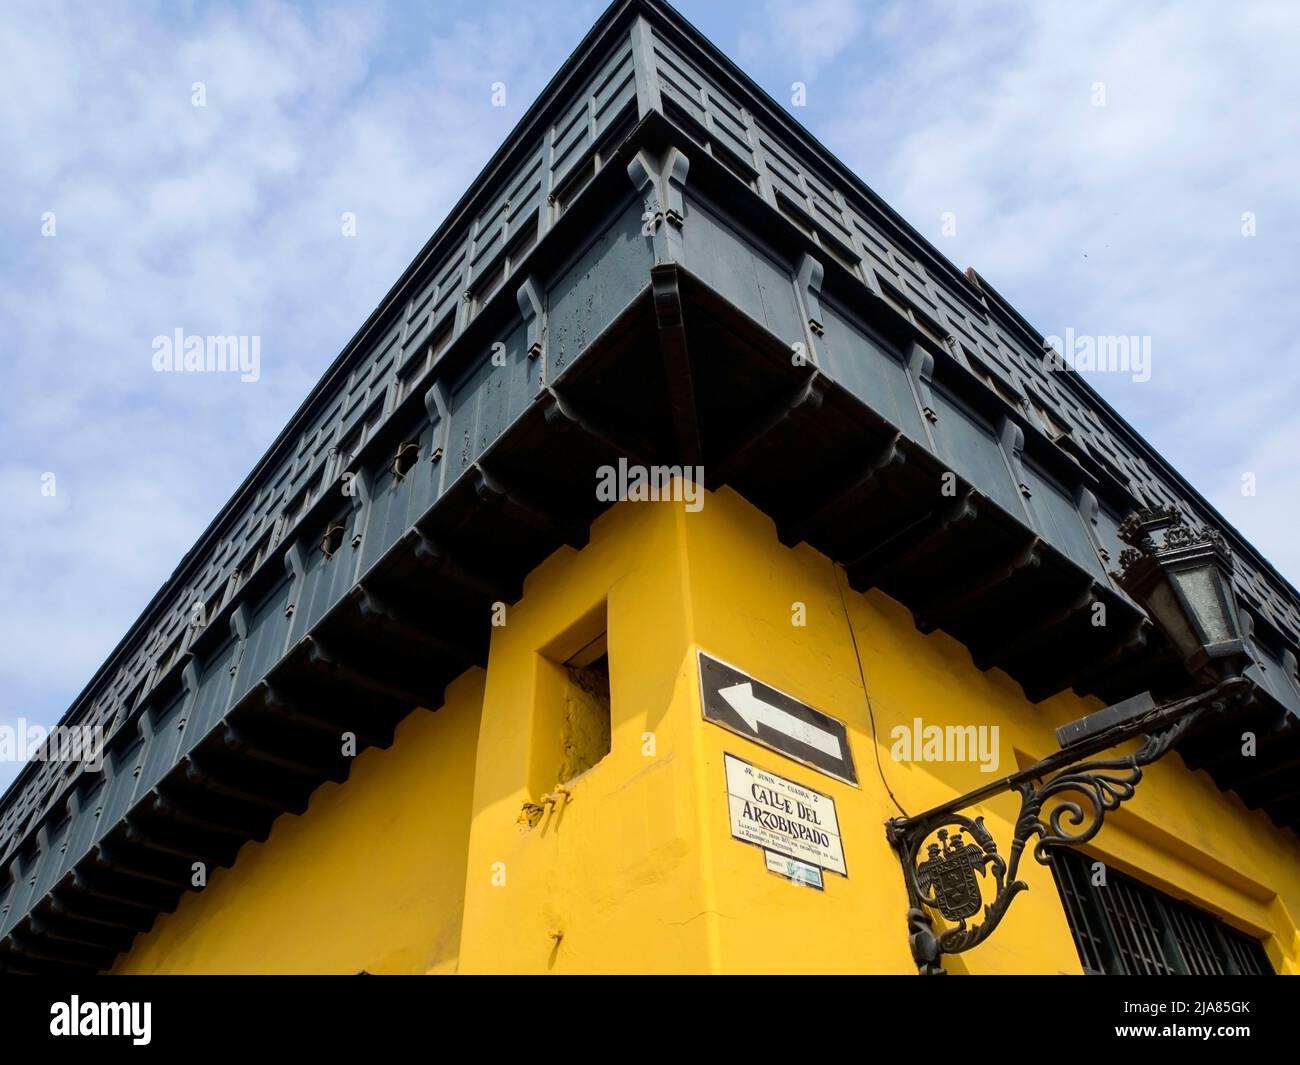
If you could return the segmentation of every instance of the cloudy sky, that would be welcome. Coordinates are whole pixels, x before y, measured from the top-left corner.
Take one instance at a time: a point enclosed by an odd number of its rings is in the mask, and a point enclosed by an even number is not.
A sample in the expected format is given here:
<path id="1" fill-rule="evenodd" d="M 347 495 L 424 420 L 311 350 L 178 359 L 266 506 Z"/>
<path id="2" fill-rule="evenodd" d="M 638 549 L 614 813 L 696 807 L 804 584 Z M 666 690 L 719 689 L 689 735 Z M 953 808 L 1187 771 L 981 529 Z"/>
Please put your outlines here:
<path id="1" fill-rule="evenodd" d="M 330 4 L 54 3 L 1 2 L 0 23 L 0 505 L 6 546 L 0 566 L 0 722 L 56 720 L 603 8 L 603 4 L 538 0 Z M 880 3 L 681 0 L 680 10 L 785 105 L 796 81 L 807 85 L 806 105 L 790 110 L 957 264 L 976 267 L 1046 334 L 1150 335 L 1152 378 L 1094 375 L 1100 391 L 1291 579 L 1300 584 L 1300 545 L 1291 532 L 1300 509 L 1300 363 L 1295 350 L 1300 239 L 1300 12 L 1291 3 Z M 151 339 L 181 327 L 189 333 L 261 336 L 260 380 L 153 373 Z M 490 85 L 505 82 L 508 105 L 493 108 Z M 343 212 L 357 216 L 355 239 L 340 234 Z M 1254 474 L 1256 495 L 1243 495 L 1243 474 Z M 0 787 L 18 767 L 0 763 Z"/>

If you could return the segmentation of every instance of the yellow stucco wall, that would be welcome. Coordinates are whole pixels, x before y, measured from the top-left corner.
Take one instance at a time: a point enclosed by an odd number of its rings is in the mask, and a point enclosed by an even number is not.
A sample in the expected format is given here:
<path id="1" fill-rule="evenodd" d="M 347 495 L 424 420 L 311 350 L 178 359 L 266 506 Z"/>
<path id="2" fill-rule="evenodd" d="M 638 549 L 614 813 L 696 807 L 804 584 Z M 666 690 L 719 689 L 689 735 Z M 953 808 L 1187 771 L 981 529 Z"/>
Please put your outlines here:
<path id="1" fill-rule="evenodd" d="M 419 709 L 400 724 L 391 748 L 362 752 L 344 785 L 322 785 L 302 816 L 285 815 L 278 818 L 266 843 L 246 843 L 232 868 L 216 870 L 202 893 L 184 895 L 175 913 L 162 915 L 119 961 L 114 972 L 131 973 L 400 973 L 456 970 L 473 785 L 472 772 L 484 676 L 475 668 L 449 686 L 445 705 L 436 714 Z"/>
<path id="2" fill-rule="evenodd" d="M 977 671 L 963 647 L 943 634 L 921 635 L 906 610 L 880 593 L 854 594 L 831 562 L 808 547 L 781 547 L 768 519 L 725 489 L 694 514 L 673 503 L 623 503 L 599 519 L 583 552 L 561 549 L 536 570 L 493 638 L 488 670 L 460 678 L 438 715 L 419 712 L 402 725 L 392 750 L 363 754 L 346 785 L 321 789 L 302 818 L 281 818 L 268 843 L 245 846 L 238 861 L 138 940 L 118 971 L 815 972 L 832 971 L 909 972 L 902 875 L 882 828 L 897 807 L 916 812 L 990 780 L 975 763 L 899 763 L 890 758 L 892 728 L 912 722 L 998 725 L 999 776 L 1055 749 L 1054 727 L 1097 707 L 1068 693 L 1033 706 L 1005 674 Z M 1262 938 L 1278 970 L 1293 971 L 1300 958 L 1294 919 L 1300 911 L 1300 844 L 1172 756 L 1150 769 L 1133 802 L 1111 818 L 1089 853 Z M 849 876 L 826 875 L 821 893 L 766 872 L 761 851 L 730 837 L 723 759 L 724 751 L 835 798 Z M 846 722 L 861 787 L 842 783 L 702 720 L 695 657 L 699 648 Z M 952 972 L 1078 972 L 1080 968 L 1051 874 L 1028 860 L 1021 873 L 1031 886 L 990 941 L 947 965 Z M 559 664 L 607 627 L 613 744 L 607 757 L 556 794 L 565 693 Z M 1016 801 L 1002 796 L 979 810 L 1005 851 Z"/>

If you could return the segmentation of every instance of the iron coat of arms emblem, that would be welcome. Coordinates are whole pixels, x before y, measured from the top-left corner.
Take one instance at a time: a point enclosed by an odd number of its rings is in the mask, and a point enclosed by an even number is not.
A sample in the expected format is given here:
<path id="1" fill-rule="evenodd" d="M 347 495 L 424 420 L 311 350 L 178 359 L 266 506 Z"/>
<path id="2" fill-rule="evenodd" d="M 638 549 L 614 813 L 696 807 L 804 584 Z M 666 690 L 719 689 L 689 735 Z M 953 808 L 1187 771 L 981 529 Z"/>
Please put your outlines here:
<path id="1" fill-rule="evenodd" d="M 965 839 L 960 831 L 950 835 L 946 828 L 938 832 L 939 842 L 928 845 L 928 858 L 917 866 L 918 886 L 926 896 L 933 896 L 934 903 L 946 919 L 957 921 L 972 917 L 980 912 L 983 900 L 976 874 L 984 874 L 984 852 L 980 846 Z"/>

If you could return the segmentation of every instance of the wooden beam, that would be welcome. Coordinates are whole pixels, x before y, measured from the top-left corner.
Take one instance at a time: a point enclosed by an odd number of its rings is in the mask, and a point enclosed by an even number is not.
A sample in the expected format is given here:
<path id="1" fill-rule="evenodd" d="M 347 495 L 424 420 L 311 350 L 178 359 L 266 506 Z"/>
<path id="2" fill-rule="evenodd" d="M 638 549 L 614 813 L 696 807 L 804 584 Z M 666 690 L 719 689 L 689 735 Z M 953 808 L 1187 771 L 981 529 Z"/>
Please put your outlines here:
<path id="1" fill-rule="evenodd" d="M 672 426 L 677 445 L 677 462 L 686 465 L 703 465 L 703 457 L 696 394 L 687 340 L 679 270 L 676 263 L 657 263 L 651 270 L 652 296 Z"/>
<path id="2" fill-rule="evenodd" d="M 879 489 L 882 475 L 892 468 L 900 466 L 905 462 L 906 456 L 902 446 L 903 434 L 897 431 L 875 451 L 862 471 L 854 474 L 845 484 L 836 488 L 820 503 L 803 516 L 780 527 L 778 533 L 780 541 L 787 546 L 794 546 L 801 542 L 808 541 L 834 519 Z"/>

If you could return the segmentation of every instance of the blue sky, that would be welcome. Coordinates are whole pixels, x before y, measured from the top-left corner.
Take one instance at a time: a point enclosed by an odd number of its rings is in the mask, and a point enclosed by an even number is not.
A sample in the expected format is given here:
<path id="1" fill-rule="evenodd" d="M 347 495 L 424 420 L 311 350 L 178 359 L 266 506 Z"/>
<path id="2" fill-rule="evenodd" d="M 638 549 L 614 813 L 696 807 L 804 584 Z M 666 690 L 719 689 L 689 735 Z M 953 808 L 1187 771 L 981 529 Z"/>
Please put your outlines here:
<path id="1" fill-rule="evenodd" d="M 603 8 L 603 4 L 527 2 L 310 4 L 18 3 L 0 7 L 0 507 L 6 544 L 0 564 L 0 722 L 56 720 Z M 1151 336 L 1151 380 L 1097 373 L 1092 383 L 1294 582 L 1300 582 L 1300 546 L 1292 533 L 1300 508 L 1300 361 L 1294 351 L 1300 268 L 1300 11 L 1289 4 L 1129 3 L 689 2 L 678 8 L 784 105 L 796 81 L 807 85 L 806 105 L 791 111 L 958 265 L 976 267 L 1044 333 Z M 261 336 L 261 379 L 153 373 L 151 339 L 180 327 L 190 334 Z M 342 213 L 356 214 L 356 238 L 340 236 Z M 492 107 L 491 83 L 506 84 L 507 106 Z M 193 83 L 205 84 L 205 107 L 192 106 Z M 44 473 L 55 474 L 55 495 L 42 493 Z M 1254 474 L 1255 495 L 1242 494 L 1243 475 Z M 18 769 L 0 763 L 0 787 Z"/>

